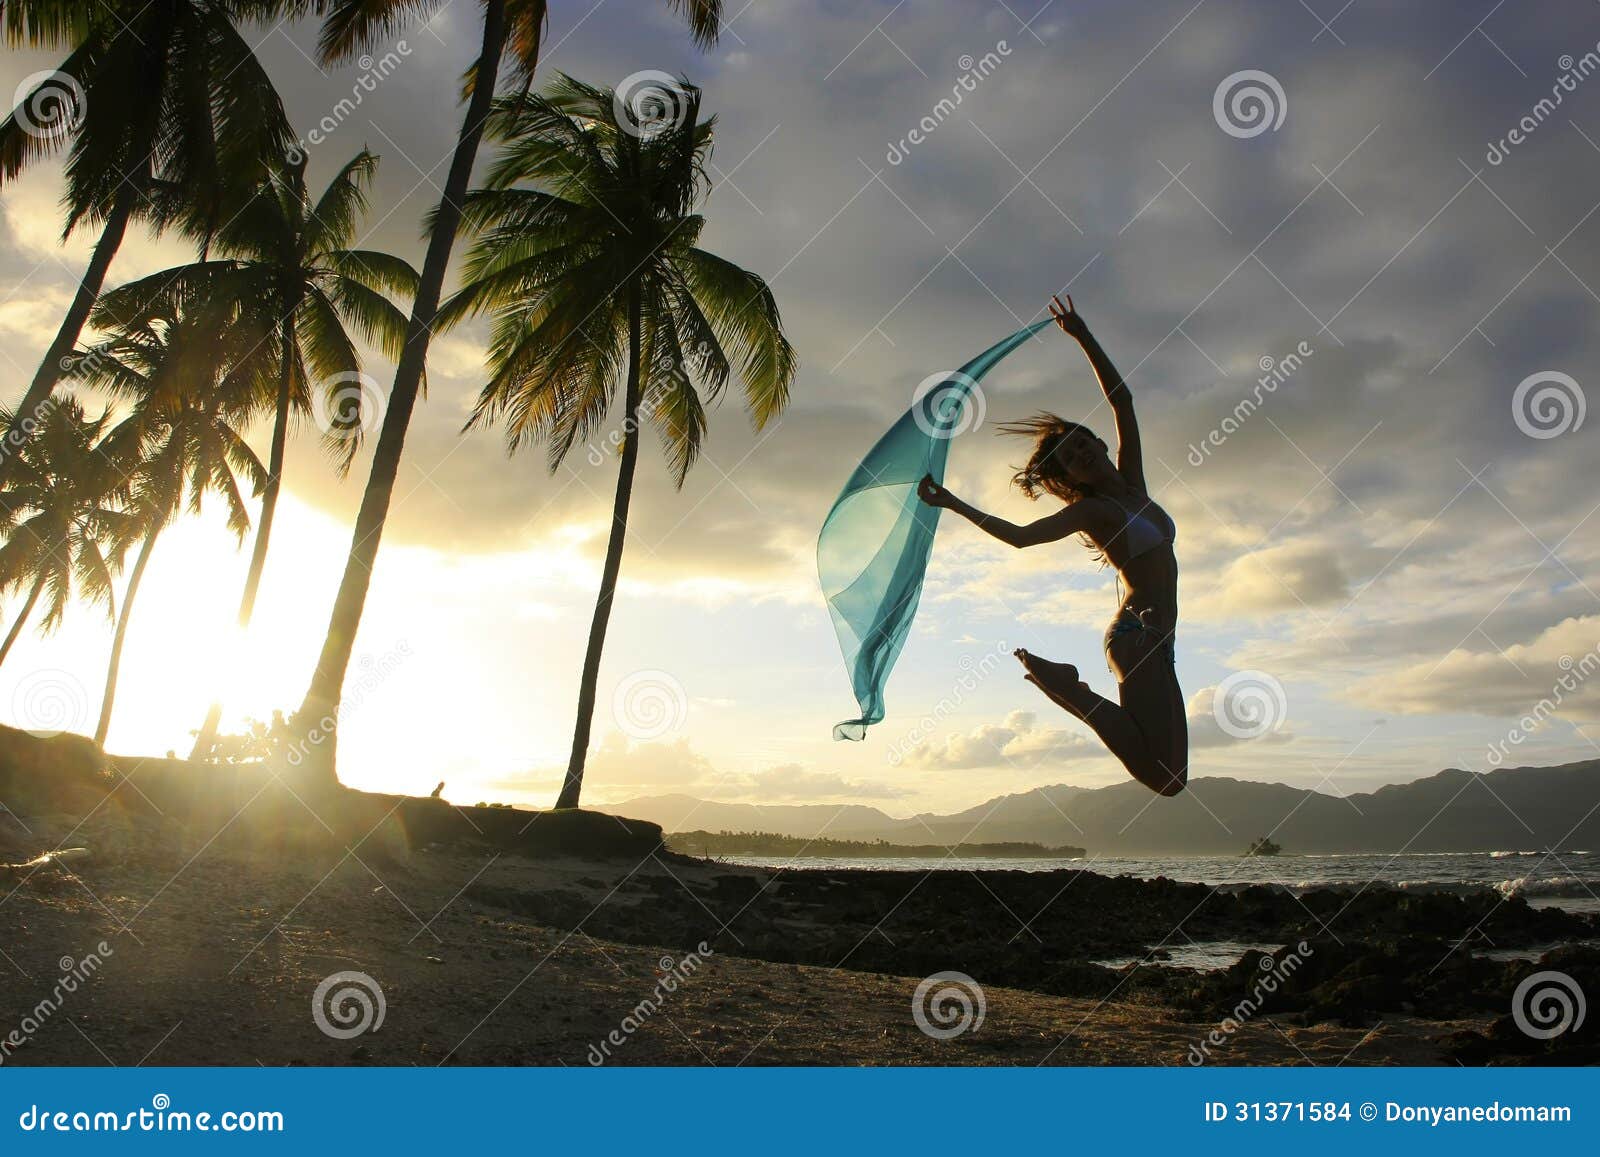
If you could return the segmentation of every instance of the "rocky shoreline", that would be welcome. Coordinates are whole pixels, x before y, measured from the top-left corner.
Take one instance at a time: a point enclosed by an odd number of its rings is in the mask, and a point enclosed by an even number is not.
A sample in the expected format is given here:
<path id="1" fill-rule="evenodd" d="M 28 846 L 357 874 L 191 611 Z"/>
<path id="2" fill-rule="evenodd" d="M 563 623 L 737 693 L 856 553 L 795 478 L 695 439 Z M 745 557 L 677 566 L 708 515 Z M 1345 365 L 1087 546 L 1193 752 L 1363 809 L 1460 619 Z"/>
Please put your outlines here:
<path id="1" fill-rule="evenodd" d="M 622 942 L 690 947 L 703 941 L 723 953 L 777 962 L 910 975 L 958 970 L 982 982 L 1060 996 L 1150 1000 L 1201 1018 L 1227 1019 L 1263 973 L 1277 971 L 1291 954 L 1300 961 L 1253 1011 L 1299 1023 L 1329 1022 L 1368 1028 L 1395 1014 L 1437 1020 L 1496 1016 L 1492 1031 L 1452 1044 L 1463 1061 L 1578 1063 L 1600 1060 L 1592 1022 L 1544 1043 L 1515 1030 L 1508 1009 L 1519 982 L 1541 969 L 1561 968 L 1588 991 L 1600 992 L 1600 950 L 1578 945 L 1600 938 L 1600 922 L 1593 915 L 1541 909 L 1490 890 L 1467 894 L 1413 893 L 1386 887 L 1320 890 L 1298 895 L 1266 884 L 1226 892 L 1201 884 L 1104 876 L 1088 871 L 894 871 L 731 868 L 685 884 L 707 870 L 705 862 L 669 856 L 680 872 L 626 879 L 601 907 L 581 890 L 515 891 L 482 882 L 467 889 L 472 900 L 548 924 Z M 1248 950 L 1232 968 L 1209 972 L 1162 963 L 1170 947 L 1208 941 L 1283 944 L 1274 954 Z M 1526 949 L 1565 943 L 1537 961 L 1486 959 L 1485 949 Z M 1122 969 L 1094 962 L 1121 954 L 1140 958 Z"/>

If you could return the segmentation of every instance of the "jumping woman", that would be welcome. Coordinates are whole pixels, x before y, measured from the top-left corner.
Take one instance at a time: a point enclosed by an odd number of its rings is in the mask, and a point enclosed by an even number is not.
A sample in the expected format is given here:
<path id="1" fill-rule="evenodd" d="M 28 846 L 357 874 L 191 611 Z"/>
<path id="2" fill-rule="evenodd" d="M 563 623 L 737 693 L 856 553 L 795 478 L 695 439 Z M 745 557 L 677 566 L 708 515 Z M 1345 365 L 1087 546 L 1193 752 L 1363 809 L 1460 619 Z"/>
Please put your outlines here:
<path id="1" fill-rule="evenodd" d="M 1102 697 L 1081 680 L 1076 666 L 1045 660 L 1020 648 L 1014 653 L 1027 671 L 1025 678 L 1058 705 L 1091 727 L 1136 780 L 1163 796 L 1179 794 L 1187 783 L 1188 742 L 1184 699 L 1175 673 L 1173 641 L 1177 615 L 1177 568 L 1173 548 L 1175 524 L 1147 493 L 1140 441 L 1130 390 L 1068 297 L 1065 304 L 1053 297 L 1050 308 L 1058 327 L 1077 341 L 1089 359 L 1114 415 L 1119 447 L 1114 465 L 1105 442 L 1084 426 L 1048 413 L 1001 427 L 1002 432 L 1032 438 L 1032 455 L 1013 481 L 1031 500 L 1048 493 L 1065 504 L 1062 509 L 1026 525 L 1015 525 L 971 506 L 926 476 L 918 488 L 925 503 L 954 511 L 1000 541 L 1020 549 L 1082 535 L 1115 570 L 1125 594 L 1103 640 L 1109 668 L 1118 681 L 1120 704 Z"/>

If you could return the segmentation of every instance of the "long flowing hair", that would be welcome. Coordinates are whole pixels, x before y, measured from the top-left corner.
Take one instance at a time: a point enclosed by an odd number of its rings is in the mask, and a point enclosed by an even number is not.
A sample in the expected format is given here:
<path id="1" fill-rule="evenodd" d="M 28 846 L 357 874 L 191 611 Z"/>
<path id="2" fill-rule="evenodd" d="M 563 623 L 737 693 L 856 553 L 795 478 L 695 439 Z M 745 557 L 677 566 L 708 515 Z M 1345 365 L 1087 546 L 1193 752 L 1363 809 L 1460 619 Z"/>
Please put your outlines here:
<path id="1" fill-rule="evenodd" d="M 1033 442 L 1033 449 L 1025 465 L 1013 475 L 1013 483 L 1032 501 L 1045 492 L 1070 505 L 1096 495 L 1093 487 L 1070 477 L 1058 453 L 1068 436 L 1079 431 L 1100 440 L 1089 427 L 1042 410 L 1028 418 L 1000 425 L 997 430 L 1002 434 L 1030 438 Z M 1108 557 L 1085 531 L 1079 539 L 1102 567 L 1110 565 Z"/>
<path id="2" fill-rule="evenodd" d="M 1014 474 L 1013 481 L 1027 498 L 1035 500 L 1043 493 L 1048 493 L 1069 504 L 1094 496 L 1093 488 L 1069 476 L 1058 454 L 1065 441 L 1072 433 L 1080 431 L 1099 440 L 1090 428 L 1048 412 L 1040 412 L 1028 418 L 1004 424 L 997 428 L 1001 434 L 1030 438 L 1033 442 L 1033 449 L 1025 465 Z"/>

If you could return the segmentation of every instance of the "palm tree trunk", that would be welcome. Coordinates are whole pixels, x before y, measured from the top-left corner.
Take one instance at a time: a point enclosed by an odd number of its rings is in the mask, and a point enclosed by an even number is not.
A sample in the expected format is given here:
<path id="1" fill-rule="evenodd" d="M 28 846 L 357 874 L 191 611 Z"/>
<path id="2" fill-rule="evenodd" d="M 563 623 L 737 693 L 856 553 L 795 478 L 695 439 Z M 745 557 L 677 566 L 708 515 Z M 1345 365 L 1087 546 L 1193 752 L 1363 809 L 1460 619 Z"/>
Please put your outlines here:
<path id="1" fill-rule="evenodd" d="M 31 614 L 44 585 L 44 578 L 42 574 L 34 583 L 26 600 L 14 623 L 0 647 L 0 664 L 2 664 L 20 635 L 24 625 Z"/>
<path id="2" fill-rule="evenodd" d="M 269 454 L 268 472 L 248 572 L 237 615 L 237 621 L 242 633 L 249 626 L 261 580 L 283 475 L 291 400 L 297 335 L 293 309 L 286 311 L 281 330 L 283 356 L 276 398 L 275 420 Z M 211 703 L 190 755 L 191 760 L 199 759 L 209 752 L 215 741 L 223 706 L 220 697 Z M 233 655 L 226 658 L 228 662 L 243 662 L 243 656 Z"/>
<path id="3" fill-rule="evenodd" d="M 55 338 L 49 347 L 23 398 L 16 408 L 4 442 L 13 452 L 0 455 L 0 488 L 4 487 L 14 463 L 19 457 L 14 451 L 27 437 L 26 422 L 37 422 L 63 373 L 62 363 L 73 351 L 104 282 L 111 263 L 124 237 L 137 195 L 126 183 L 122 192 L 115 198 L 86 270 Z"/>
<path id="4" fill-rule="evenodd" d="M 624 548 L 631 494 L 639 450 L 639 410 L 641 398 L 641 308 L 639 287 L 636 282 L 629 289 L 629 365 L 625 399 L 624 438 L 612 519 L 602 574 L 581 677 L 574 738 L 565 780 L 555 808 L 578 808 L 595 704 L 598 674 Z"/>
<path id="5" fill-rule="evenodd" d="M 506 0 L 490 0 L 485 4 L 481 54 L 476 67 L 476 80 L 436 216 L 413 304 L 405 345 L 397 368 L 344 571 L 317 666 L 296 719 L 296 729 L 309 740 L 315 728 L 319 742 L 306 742 L 304 768 L 328 787 L 338 782 L 335 767 L 336 725 L 342 687 L 351 657 L 393 491 L 406 434 L 423 376 L 431 328 L 437 312 L 450 255 L 459 226 L 472 169 L 492 101 L 506 35 Z"/>
<path id="6" fill-rule="evenodd" d="M 99 718 L 94 739 L 96 746 L 103 746 L 108 733 L 118 678 L 121 656 L 127 628 L 137 593 L 156 540 L 162 528 L 158 525 L 153 527 L 146 536 L 130 575 L 114 635 Z"/>

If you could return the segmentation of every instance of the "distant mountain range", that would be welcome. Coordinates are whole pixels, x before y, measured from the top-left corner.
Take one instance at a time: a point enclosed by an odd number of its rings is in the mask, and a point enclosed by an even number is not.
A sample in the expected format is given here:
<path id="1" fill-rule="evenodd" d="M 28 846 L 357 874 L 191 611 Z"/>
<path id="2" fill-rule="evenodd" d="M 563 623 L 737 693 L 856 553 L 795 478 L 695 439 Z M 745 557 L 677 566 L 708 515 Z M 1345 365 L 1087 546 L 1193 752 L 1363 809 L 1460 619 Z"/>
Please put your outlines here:
<path id="1" fill-rule="evenodd" d="M 694 829 L 920 844 L 1012 841 L 1085 846 L 1094 855 L 1225 855 L 1242 853 L 1252 840 L 1268 834 L 1290 854 L 1493 851 L 1600 850 L 1600 759 L 1558 766 L 1502 769 L 1480 774 L 1452 768 L 1415 781 L 1343 797 L 1284 785 L 1215 777 L 1197 778 L 1179 796 L 1161 799 L 1133 781 L 1096 789 L 1056 785 L 998 798 L 954 815 L 925 814 L 901 820 L 864 805 L 755 805 L 706 801 L 680 794 L 637 798 L 599 810 L 658 823 L 669 833 Z"/>

